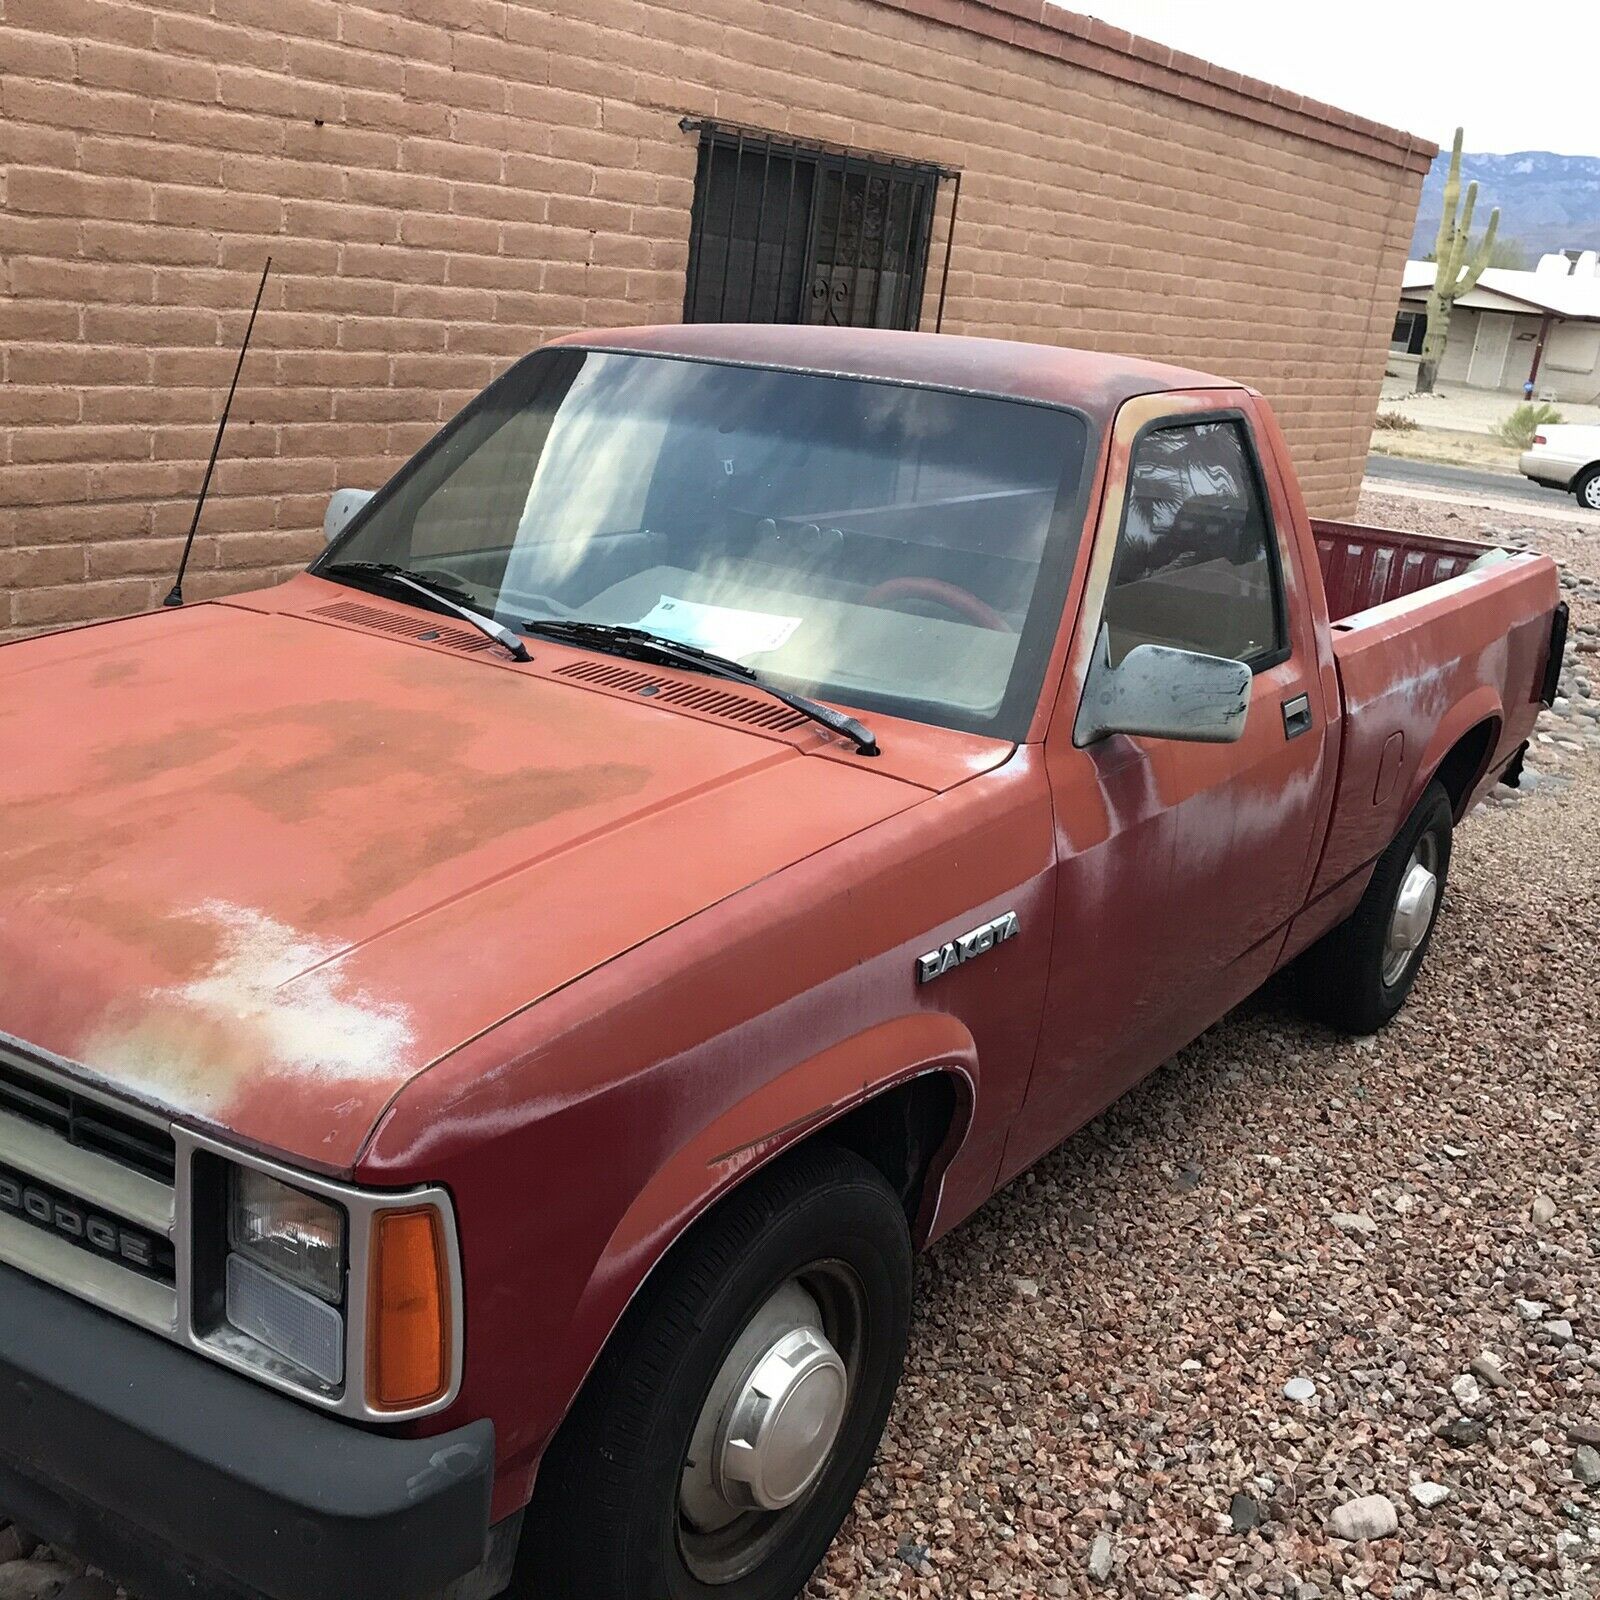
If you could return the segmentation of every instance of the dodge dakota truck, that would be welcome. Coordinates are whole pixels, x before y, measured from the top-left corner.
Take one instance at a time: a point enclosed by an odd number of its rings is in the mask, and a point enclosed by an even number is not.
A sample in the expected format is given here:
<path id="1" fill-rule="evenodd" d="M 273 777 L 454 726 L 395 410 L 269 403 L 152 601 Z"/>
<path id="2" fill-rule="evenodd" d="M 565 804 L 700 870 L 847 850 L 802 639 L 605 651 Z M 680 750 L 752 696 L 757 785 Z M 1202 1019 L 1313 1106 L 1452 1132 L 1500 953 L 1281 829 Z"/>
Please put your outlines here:
<path id="1" fill-rule="evenodd" d="M 697 325 L 565 339 L 516 363 L 352 515 L 311 568 L 279 587 L 10 643 L 0 659 L 0 1516 L 76 1551 L 148 1600 L 199 1593 L 290 1600 L 475 1600 L 502 1592 L 561 1600 L 789 1600 L 822 1558 L 873 1458 L 908 1343 L 914 1256 L 1288 963 L 1316 1015 L 1355 1033 L 1388 1021 L 1416 979 L 1448 879 L 1453 826 L 1518 759 L 1559 668 L 1564 614 L 1548 558 L 1309 518 L 1269 405 L 1239 383 L 1111 354 L 896 332 Z"/>

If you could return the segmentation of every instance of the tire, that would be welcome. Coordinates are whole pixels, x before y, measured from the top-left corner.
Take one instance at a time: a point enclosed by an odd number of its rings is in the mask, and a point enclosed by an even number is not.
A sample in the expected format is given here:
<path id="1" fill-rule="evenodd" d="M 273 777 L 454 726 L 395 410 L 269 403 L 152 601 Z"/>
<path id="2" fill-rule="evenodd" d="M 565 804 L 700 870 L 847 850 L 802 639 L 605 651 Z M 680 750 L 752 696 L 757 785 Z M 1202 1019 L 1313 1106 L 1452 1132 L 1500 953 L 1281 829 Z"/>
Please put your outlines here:
<path id="1" fill-rule="evenodd" d="M 1302 956 L 1298 975 L 1303 1005 L 1313 1017 L 1331 1027 L 1353 1035 L 1370 1035 L 1388 1023 L 1405 1002 L 1429 947 L 1445 891 L 1451 854 L 1453 809 L 1448 792 L 1437 780 L 1431 783 L 1397 835 L 1379 859 L 1366 892 L 1353 914 Z M 1391 941 L 1391 931 L 1414 937 L 1419 920 L 1414 904 L 1408 929 L 1397 918 L 1402 892 L 1412 868 L 1421 864 L 1437 880 L 1417 942 L 1404 951 Z"/>
<path id="2" fill-rule="evenodd" d="M 543 1458 L 511 1593 L 527 1600 L 794 1600 L 830 1545 L 874 1457 L 901 1374 L 912 1304 L 912 1249 L 903 1204 L 876 1169 L 858 1155 L 826 1144 L 808 1147 L 754 1178 L 697 1225 L 646 1285 L 603 1354 L 567 1420 Z M 782 1437 L 803 1442 L 795 1457 L 777 1451 L 769 1478 L 756 1477 L 798 1497 L 779 1510 L 764 1504 L 736 1510 L 728 1503 L 752 1492 L 749 1484 L 732 1484 L 719 1469 L 737 1447 L 728 1436 L 759 1437 L 750 1424 L 751 1365 L 772 1354 L 774 1332 L 811 1314 L 797 1309 L 796 1287 L 821 1314 L 821 1327 L 848 1377 L 829 1369 L 813 1376 L 797 1430 Z M 805 1452 L 816 1448 L 804 1442 L 820 1404 L 831 1417 L 843 1411 L 833 1446 L 816 1466 Z M 775 1334 L 804 1352 L 784 1372 L 816 1357 L 814 1328 Z M 737 1416 L 738 1429 L 717 1420 Z"/>
<path id="3" fill-rule="evenodd" d="M 1580 506 L 1589 510 L 1600 511 L 1600 464 L 1587 469 L 1577 477 L 1573 484 L 1573 492 Z"/>

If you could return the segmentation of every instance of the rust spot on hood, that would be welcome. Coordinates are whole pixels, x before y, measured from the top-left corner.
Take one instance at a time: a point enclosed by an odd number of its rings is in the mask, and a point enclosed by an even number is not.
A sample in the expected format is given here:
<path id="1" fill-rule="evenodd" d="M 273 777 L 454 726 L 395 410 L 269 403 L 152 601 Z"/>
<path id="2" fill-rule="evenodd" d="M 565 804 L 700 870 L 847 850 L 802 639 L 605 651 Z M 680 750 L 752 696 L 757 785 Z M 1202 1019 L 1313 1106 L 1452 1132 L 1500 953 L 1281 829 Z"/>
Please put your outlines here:
<path id="1" fill-rule="evenodd" d="M 92 891 L 80 890 L 72 895 L 73 914 L 122 944 L 142 946 L 159 971 L 180 979 L 204 970 L 221 958 L 225 933 L 216 918 L 199 911 L 166 910 L 112 898 Z"/>
<path id="2" fill-rule="evenodd" d="M 539 769 L 485 784 L 455 809 L 425 826 L 376 835 L 363 843 L 350 860 L 341 888 L 308 908 L 313 919 L 367 908 L 426 869 L 474 851 L 498 837 L 598 803 L 618 800 L 641 790 L 651 774 L 647 768 L 609 761 L 571 769 Z"/>
<path id="3" fill-rule="evenodd" d="M 122 657 L 102 661 L 92 670 L 90 681 L 95 688 L 104 688 L 127 683 L 138 676 L 139 666 L 137 659 Z"/>
<path id="4" fill-rule="evenodd" d="M 132 740 L 96 752 L 95 765 L 101 778 L 109 784 L 128 784 L 198 764 L 226 749 L 234 742 L 225 731 L 208 725 L 182 725 L 152 737 Z"/>

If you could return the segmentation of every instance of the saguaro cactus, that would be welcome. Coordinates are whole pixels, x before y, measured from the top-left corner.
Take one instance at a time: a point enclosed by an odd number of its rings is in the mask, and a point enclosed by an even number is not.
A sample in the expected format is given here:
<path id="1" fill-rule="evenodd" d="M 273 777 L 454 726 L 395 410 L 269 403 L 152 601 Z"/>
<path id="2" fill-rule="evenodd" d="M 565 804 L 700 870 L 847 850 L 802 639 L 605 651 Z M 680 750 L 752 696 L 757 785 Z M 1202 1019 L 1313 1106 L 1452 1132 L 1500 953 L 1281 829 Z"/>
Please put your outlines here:
<path id="1" fill-rule="evenodd" d="M 1463 129 L 1456 128 L 1435 252 L 1436 276 L 1427 300 L 1426 327 L 1414 392 L 1433 393 L 1438 365 L 1444 352 L 1454 301 L 1474 287 L 1490 259 L 1498 227 L 1499 208 L 1492 210 L 1487 229 L 1475 248 L 1470 248 L 1470 231 L 1477 195 L 1477 182 L 1469 182 L 1462 204 L 1460 169 Z"/>

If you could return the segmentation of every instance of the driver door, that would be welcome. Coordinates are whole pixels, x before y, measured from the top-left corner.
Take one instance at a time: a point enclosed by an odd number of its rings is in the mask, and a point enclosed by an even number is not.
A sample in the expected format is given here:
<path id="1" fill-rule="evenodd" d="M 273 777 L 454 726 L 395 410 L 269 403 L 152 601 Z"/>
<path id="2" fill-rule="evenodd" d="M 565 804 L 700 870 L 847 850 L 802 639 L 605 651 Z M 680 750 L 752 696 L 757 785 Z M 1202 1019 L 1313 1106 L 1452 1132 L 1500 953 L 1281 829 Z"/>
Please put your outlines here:
<path id="1" fill-rule="evenodd" d="M 1260 468 L 1249 397 L 1242 390 L 1142 397 L 1123 405 L 1114 429 L 1107 482 L 1078 624 L 1045 752 L 1057 836 L 1056 930 L 1039 1052 L 1005 1164 L 1014 1173 L 1058 1142 L 1259 985 L 1273 968 L 1288 924 L 1307 892 L 1320 825 L 1325 719 L 1315 640 L 1302 588 L 1290 509 Z M 1074 729 L 1090 652 L 1104 623 L 1113 661 L 1143 642 L 1246 661 L 1253 671 L 1249 712 L 1237 743 L 1206 744 L 1113 733 L 1080 746 Z"/>

